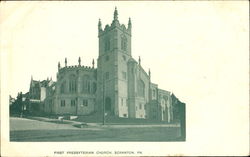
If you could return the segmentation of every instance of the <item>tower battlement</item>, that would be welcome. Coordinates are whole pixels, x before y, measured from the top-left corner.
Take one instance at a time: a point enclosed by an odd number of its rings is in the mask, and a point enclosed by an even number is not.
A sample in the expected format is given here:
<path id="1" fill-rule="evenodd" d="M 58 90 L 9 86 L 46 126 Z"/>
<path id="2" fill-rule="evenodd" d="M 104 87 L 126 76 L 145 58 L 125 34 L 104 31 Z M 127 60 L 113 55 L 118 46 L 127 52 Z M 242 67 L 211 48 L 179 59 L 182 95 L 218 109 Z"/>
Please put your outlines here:
<path id="1" fill-rule="evenodd" d="M 119 53 L 121 56 L 121 54 L 131 56 L 131 31 L 132 27 L 131 20 L 129 17 L 128 24 L 126 27 L 124 24 L 120 24 L 119 20 L 118 19 L 118 13 L 117 8 L 115 8 L 114 15 L 113 19 L 110 25 L 108 23 L 103 29 L 101 21 L 99 18 L 98 27 L 99 49 L 99 57 L 107 55 L 110 52 Z"/>
<path id="2" fill-rule="evenodd" d="M 77 72 L 78 71 L 94 72 L 98 69 L 90 66 L 83 66 L 73 65 L 75 66 L 71 66 L 63 67 L 59 69 L 58 70 L 58 74 L 62 74 L 66 72 L 75 71 Z"/>
<path id="3" fill-rule="evenodd" d="M 100 18 L 98 24 L 98 35 L 99 37 L 106 33 L 107 32 L 108 32 L 114 29 L 115 28 L 117 28 L 123 32 L 126 33 L 131 36 L 131 27 L 132 29 L 131 19 L 129 18 L 128 24 L 127 28 L 124 24 L 120 24 L 119 20 L 118 19 L 118 13 L 117 8 L 115 8 L 113 21 L 112 21 L 111 25 L 107 24 L 105 26 L 103 30 L 102 25 Z"/>
<path id="4" fill-rule="evenodd" d="M 81 58 L 79 57 L 78 61 L 78 65 L 74 65 L 68 66 L 67 63 L 67 58 L 65 58 L 65 66 L 63 67 L 62 68 L 59 61 L 58 64 L 58 71 L 59 73 L 64 71 L 73 70 L 83 70 L 92 71 L 96 70 L 95 65 L 94 58 L 92 62 L 92 68 L 91 66 L 87 66 L 81 65 Z"/>
<path id="5" fill-rule="evenodd" d="M 75 69 L 88 70 L 95 70 L 96 68 L 89 66 L 80 65 L 82 66 L 74 65 L 73 65 L 71 66 L 63 67 L 59 69 L 59 71 L 62 70 L 69 69 L 67 70 Z"/>

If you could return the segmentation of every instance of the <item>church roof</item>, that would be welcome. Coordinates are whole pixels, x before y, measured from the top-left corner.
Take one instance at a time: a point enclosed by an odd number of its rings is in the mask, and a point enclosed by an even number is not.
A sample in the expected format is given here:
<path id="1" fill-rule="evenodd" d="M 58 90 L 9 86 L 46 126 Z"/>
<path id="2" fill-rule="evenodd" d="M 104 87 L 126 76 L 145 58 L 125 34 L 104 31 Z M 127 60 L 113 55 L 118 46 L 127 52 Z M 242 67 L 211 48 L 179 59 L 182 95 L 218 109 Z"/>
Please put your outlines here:
<path id="1" fill-rule="evenodd" d="M 133 62 L 137 63 L 137 61 L 131 57 L 128 61 L 129 62 Z"/>
<path id="2" fill-rule="evenodd" d="M 46 87 L 49 81 L 45 80 L 41 81 L 40 85 L 42 86 L 40 87 Z"/>
<path id="3" fill-rule="evenodd" d="M 158 91 L 159 89 L 159 93 L 164 93 L 169 94 L 172 93 L 166 90 L 160 89 L 159 87 Z"/>
<path id="4" fill-rule="evenodd" d="M 48 85 L 51 80 L 42 80 L 44 81 L 31 80 L 31 87 L 44 87 L 48 86 Z"/>
<path id="5" fill-rule="evenodd" d="M 39 87 L 40 86 L 40 82 L 35 80 L 31 80 L 31 87 Z"/>

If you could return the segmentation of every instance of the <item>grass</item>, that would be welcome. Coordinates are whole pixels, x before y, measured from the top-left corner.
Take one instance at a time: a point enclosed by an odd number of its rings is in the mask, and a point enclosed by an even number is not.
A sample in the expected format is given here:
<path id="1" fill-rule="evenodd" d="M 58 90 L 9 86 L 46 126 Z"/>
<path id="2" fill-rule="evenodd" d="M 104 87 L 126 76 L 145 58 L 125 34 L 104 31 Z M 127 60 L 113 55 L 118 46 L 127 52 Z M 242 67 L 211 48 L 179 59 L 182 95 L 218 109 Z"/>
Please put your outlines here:
<path id="1" fill-rule="evenodd" d="M 68 130 L 62 129 L 64 130 L 44 130 L 10 131 L 10 141 L 27 141 L 32 142 L 30 141 L 37 142 L 45 141 L 54 142 L 59 141 L 63 142 L 68 141 L 80 141 L 84 142 L 85 141 L 91 142 L 100 141 L 98 142 L 104 141 L 108 141 L 112 142 L 119 141 L 140 141 L 149 142 L 172 141 L 178 141 L 178 132 L 179 128 L 176 127 L 172 128 L 168 128 L 151 127 L 147 128 L 112 128 L 92 129 Z"/>
<path id="2" fill-rule="evenodd" d="M 141 127 L 126 125 L 122 125 L 90 126 L 85 126 L 82 128 L 77 128 L 72 126 L 72 124 L 62 124 L 46 122 L 34 120 L 30 120 L 21 118 L 11 118 L 10 123 L 10 141 L 25 141 L 40 142 L 44 141 L 51 142 L 62 141 L 60 142 L 73 141 L 82 141 L 82 142 L 86 141 L 91 142 L 100 141 L 108 141 L 112 142 L 119 141 L 142 141 L 146 142 L 148 141 L 152 142 L 167 141 L 180 141 L 179 137 L 180 131 L 180 127 L 168 127 L 164 125 L 163 126 L 159 126 L 145 125 Z"/>

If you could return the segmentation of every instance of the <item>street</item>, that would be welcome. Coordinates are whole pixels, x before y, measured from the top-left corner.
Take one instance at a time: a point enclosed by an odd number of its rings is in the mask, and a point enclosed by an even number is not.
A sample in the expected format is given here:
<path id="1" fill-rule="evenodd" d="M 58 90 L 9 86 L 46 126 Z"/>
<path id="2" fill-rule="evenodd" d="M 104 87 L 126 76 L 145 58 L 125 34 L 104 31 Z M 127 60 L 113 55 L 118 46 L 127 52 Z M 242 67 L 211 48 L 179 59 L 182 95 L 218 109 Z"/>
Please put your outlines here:
<path id="1" fill-rule="evenodd" d="M 96 141 L 146 141 L 144 142 L 150 141 L 154 142 L 161 141 L 178 141 L 179 139 L 180 129 L 178 126 L 164 125 L 104 125 L 106 126 L 98 125 L 88 125 L 81 128 L 74 127 L 71 123 L 62 123 L 62 124 L 21 118 L 14 117 L 10 117 L 10 141 L 29 141 L 36 142 L 45 141 L 49 142 L 58 141 L 89 141 L 87 142 Z"/>

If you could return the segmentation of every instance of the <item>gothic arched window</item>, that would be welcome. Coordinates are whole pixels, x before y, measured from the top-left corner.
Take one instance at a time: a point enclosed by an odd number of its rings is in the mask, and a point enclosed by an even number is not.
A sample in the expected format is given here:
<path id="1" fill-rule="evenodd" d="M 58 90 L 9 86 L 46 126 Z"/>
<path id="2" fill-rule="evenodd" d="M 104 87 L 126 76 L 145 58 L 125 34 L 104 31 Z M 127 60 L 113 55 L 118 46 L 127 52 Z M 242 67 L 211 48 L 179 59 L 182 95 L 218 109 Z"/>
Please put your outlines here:
<path id="1" fill-rule="evenodd" d="M 83 86 L 82 91 L 84 93 L 90 93 L 90 76 L 88 75 L 84 75 L 82 81 L 83 79 L 83 85 L 82 88 Z"/>
<path id="2" fill-rule="evenodd" d="M 95 82 L 93 82 L 93 94 L 95 94 L 97 89 L 97 86 Z"/>
<path id="3" fill-rule="evenodd" d="M 125 51 L 127 50 L 127 38 L 124 36 L 122 36 L 121 39 L 121 49 Z"/>
<path id="4" fill-rule="evenodd" d="M 89 80 L 88 83 L 88 93 L 91 93 L 91 85 Z"/>
<path id="5" fill-rule="evenodd" d="M 105 49 L 104 48 L 105 52 L 106 52 L 110 50 L 110 39 L 109 38 L 105 38 L 104 44 L 105 43 L 104 47 Z"/>
<path id="6" fill-rule="evenodd" d="M 65 82 L 63 82 L 60 87 L 60 93 L 65 93 Z"/>
<path id="7" fill-rule="evenodd" d="M 166 102 L 164 98 L 161 100 L 161 105 L 163 109 L 164 111 L 165 109 Z"/>
<path id="8" fill-rule="evenodd" d="M 141 97 L 145 97 L 145 85 L 143 81 L 141 80 L 139 80 L 138 83 L 138 96 Z"/>
<path id="9" fill-rule="evenodd" d="M 76 77 L 75 75 L 70 75 L 69 80 L 69 92 L 74 93 L 77 91 Z"/>

